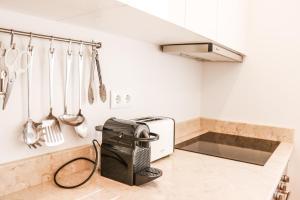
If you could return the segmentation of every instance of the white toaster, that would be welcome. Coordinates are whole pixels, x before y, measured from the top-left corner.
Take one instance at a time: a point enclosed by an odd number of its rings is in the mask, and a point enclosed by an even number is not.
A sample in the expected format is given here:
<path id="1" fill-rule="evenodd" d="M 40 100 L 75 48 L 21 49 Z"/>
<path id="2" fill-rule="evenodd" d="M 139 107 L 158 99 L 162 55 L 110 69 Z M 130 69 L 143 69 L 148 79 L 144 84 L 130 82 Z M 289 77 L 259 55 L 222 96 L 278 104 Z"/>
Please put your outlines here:
<path id="1" fill-rule="evenodd" d="M 143 118 L 134 119 L 133 121 L 146 124 L 149 128 L 151 133 L 152 132 L 158 134 L 159 134 L 159 140 L 157 141 L 151 142 L 151 162 L 172 154 L 174 152 L 175 130 L 175 122 L 173 119 L 166 117 L 145 117 Z"/>

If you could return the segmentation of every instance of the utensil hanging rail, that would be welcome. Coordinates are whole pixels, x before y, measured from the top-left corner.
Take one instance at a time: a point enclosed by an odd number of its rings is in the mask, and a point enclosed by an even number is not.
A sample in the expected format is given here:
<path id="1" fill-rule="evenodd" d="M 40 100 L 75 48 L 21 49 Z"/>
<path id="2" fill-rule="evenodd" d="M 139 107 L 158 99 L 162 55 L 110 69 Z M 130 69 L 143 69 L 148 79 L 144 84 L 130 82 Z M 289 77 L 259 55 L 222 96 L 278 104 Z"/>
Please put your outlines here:
<path id="1" fill-rule="evenodd" d="M 69 43 L 70 41 L 73 43 L 87 45 L 92 46 L 97 48 L 101 48 L 101 42 L 92 42 L 80 40 L 68 38 L 61 37 L 48 35 L 35 33 L 22 31 L 12 29 L 0 28 L 0 32 L 5 33 L 17 35 L 24 36 L 32 37 L 49 40 L 53 40 L 63 42 Z"/>

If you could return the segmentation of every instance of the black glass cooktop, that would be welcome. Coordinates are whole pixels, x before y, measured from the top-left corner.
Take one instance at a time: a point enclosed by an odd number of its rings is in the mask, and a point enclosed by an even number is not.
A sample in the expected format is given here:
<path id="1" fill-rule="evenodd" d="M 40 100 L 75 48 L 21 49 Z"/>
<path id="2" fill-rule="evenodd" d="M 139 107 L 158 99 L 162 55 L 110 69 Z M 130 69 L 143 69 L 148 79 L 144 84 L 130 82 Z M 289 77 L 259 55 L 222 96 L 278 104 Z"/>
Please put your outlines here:
<path id="1" fill-rule="evenodd" d="M 189 140 L 176 145 L 175 147 L 182 150 L 214 156 L 234 160 L 254 164 L 263 166 L 281 142 L 276 141 L 266 140 L 234 135 L 224 134 L 212 132 L 209 132 Z"/>

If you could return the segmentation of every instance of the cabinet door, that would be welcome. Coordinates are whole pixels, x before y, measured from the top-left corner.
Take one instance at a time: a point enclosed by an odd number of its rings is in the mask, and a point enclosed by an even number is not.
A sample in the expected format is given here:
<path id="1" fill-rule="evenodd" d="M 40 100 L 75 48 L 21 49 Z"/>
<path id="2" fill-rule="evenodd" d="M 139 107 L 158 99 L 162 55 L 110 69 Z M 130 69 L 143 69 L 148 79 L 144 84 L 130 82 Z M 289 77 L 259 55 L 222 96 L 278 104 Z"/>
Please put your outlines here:
<path id="1" fill-rule="evenodd" d="M 168 0 L 168 12 L 166 20 L 183 27 L 185 26 L 185 22 L 186 6 L 186 0 Z"/>
<path id="2" fill-rule="evenodd" d="M 216 39 L 217 27 L 217 16 L 218 4 L 218 0 L 186 0 L 186 28 L 201 35 L 214 40 Z"/>
<path id="3" fill-rule="evenodd" d="M 138 9 L 152 15 L 156 16 L 165 20 L 181 26 L 184 26 L 185 13 L 185 0 L 117 0 L 119 1 L 126 4 L 130 6 Z"/>
<path id="4" fill-rule="evenodd" d="M 117 0 L 119 1 L 126 4 L 130 6 L 138 9 L 150 14 L 160 17 L 164 17 L 166 14 L 168 0 L 130 0 Z"/>
<path id="5" fill-rule="evenodd" d="M 217 40 L 218 42 L 238 51 L 245 52 L 245 38 L 247 21 L 246 17 L 247 7 L 247 0 L 219 0 L 218 13 L 218 19 Z"/>

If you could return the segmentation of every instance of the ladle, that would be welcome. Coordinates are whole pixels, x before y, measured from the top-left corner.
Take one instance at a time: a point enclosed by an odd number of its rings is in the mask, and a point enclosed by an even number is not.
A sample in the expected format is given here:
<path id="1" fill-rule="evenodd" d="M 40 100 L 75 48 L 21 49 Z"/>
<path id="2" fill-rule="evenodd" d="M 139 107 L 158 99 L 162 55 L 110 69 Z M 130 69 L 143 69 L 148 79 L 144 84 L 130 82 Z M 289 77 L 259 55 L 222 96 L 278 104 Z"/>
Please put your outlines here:
<path id="1" fill-rule="evenodd" d="M 40 139 L 41 135 L 39 130 L 39 124 L 32 121 L 34 120 L 31 119 L 30 106 L 30 99 L 31 79 L 31 73 L 33 61 L 33 46 L 29 43 L 28 47 L 29 57 L 27 61 L 27 94 L 28 102 L 27 100 L 28 118 L 26 124 L 24 125 L 23 136 L 24 141 L 30 148 L 32 147 L 36 148 L 36 145 L 41 146 L 40 142 L 41 138 Z"/>
<path id="2" fill-rule="evenodd" d="M 86 118 L 83 116 L 82 111 L 82 99 L 81 101 L 82 95 L 82 83 L 83 65 L 83 55 L 82 48 L 83 44 L 80 45 L 78 65 L 79 81 L 79 109 L 78 116 L 82 117 L 85 120 L 80 125 L 76 126 L 75 125 L 75 130 L 77 134 L 81 137 L 87 137 L 88 133 L 88 126 L 86 122 Z"/>
<path id="3" fill-rule="evenodd" d="M 70 40 L 69 45 L 67 52 L 66 65 L 66 69 L 65 74 L 66 74 L 65 78 L 65 82 L 64 101 L 64 114 L 58 117 L 62 121 L 62 123 L 72 126 L 77 126 L 84 122 L 84 117 L 81 115 L 68 114 L 67 107 L 68 88 L 69 83 L 69 79 L 72 62 L 73 54 L 71 48 L 71 42 Z"/>

